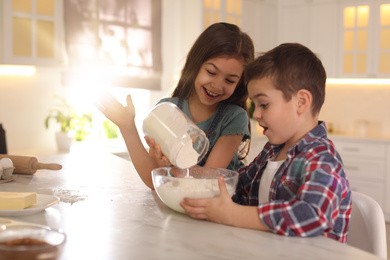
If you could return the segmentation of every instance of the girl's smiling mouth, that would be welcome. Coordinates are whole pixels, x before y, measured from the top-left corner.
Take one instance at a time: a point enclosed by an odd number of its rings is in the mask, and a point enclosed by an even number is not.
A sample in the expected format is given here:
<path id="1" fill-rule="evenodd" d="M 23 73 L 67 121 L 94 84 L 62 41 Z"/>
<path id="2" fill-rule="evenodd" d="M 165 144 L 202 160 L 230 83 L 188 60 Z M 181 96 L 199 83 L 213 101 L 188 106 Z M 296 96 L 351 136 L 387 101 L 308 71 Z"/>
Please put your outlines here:
<path id="1" fill-rule="evenodd" d="M 210 91 L 204 87 L 203 88 L 205 93 L 207 97 L 208 97 L 212 99 L 214 99 L 218 97 L 219 95 L 220 97 L 220 95 Z"/>

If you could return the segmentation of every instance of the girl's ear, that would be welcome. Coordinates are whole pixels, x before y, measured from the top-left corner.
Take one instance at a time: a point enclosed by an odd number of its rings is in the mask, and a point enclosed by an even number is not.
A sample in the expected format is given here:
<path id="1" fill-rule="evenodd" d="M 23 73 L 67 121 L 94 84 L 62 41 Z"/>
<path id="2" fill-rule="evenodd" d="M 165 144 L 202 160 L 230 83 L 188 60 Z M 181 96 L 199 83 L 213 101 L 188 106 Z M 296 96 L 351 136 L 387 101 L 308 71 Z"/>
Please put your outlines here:
<path id="1" fill-rule="evenodd" d="M 302 114 L 308 111 L 310 112 L 312 101 L 312 96 L 311 92 L 305 89 L 300 89 L 297 93 L 296 95 L 297 99 L 297 112 L 300 114 Z"/>

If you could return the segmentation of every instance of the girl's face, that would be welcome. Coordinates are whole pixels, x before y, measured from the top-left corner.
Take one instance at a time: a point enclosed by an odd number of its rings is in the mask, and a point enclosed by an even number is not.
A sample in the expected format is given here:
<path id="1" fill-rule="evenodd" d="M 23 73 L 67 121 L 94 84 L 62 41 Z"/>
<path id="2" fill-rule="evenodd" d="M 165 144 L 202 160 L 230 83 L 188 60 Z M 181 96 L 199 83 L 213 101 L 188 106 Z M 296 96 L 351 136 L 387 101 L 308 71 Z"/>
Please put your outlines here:
<path id="1" fill-rule="evenodd" d="M 196 94 L 201 103 L 207 105 L 215 105 L 224 100 L 228 99 L 233 93 L 240 79 L 243 72 L 243 61 L 235 58 L 225 57 L 224 56 L 210 59 L 203 63 L 199 71 L 194 83 Z"/>
<path id="2" fill-rule="evenodd" d="M 264 128 L 263 134 L 266 135 L 272 145 L 279 145 L 285 143 L 288 145 L 293 144 L 302 137 L 298 135 L 299 129 L 299 125 L 297 122 L 296 101 L 296 97 L 294 94 L 291 100 L 287 101 L 284 96 L 282 91 L 276 89 L 273 84 L 270 77 L 259 79 L 251 80 L 248 85 L 248 90 L 249 98 L 255 103 L 255 109 L 252 117 L 257 120 L 260 126 Z"/>

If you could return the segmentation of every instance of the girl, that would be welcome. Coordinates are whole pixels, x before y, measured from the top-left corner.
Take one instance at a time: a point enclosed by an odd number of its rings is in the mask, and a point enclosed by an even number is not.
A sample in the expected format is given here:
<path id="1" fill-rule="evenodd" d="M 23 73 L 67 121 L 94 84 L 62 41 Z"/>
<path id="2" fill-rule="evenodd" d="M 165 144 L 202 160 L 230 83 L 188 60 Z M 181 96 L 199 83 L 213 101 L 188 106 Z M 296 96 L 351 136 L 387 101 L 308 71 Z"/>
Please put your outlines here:
<path id="1" fill-rule="evenodd" d="M 216 23 L 207 28 L 198 38 L 189 52 L 178 84 L 171 97 L 163 99 L 159 102 L 172 102 L 176 104 L 207 134 L 210 141 L 210 149 L 204 160 L 200 164 L 200 166 L 226 168 L 236 170 L 243 166 L 237 153 L 240 143 L 250 139 L 248 114 L 246 110 L 247 88 L 243 75 L 244 67 L 254 59 L 254 47 L 251 38 L 234 25 L 225 23 Z M 140 177 L 149 188 L 153 189 L 151 170 L 158 167 L 170 165 L 166 157 L 161 154 L 160 147 L 152 140 L 145 139 L 151 148 L 149 154 L 142 144 L 134 122 L 135 110 L 130 96 L 127 97 L 127 107 L 123 106 L 110 95 L 105 95 L 97 106 L 100 111 L 109 119 L 118 126 L 124 139 L 132 161 Z"/>

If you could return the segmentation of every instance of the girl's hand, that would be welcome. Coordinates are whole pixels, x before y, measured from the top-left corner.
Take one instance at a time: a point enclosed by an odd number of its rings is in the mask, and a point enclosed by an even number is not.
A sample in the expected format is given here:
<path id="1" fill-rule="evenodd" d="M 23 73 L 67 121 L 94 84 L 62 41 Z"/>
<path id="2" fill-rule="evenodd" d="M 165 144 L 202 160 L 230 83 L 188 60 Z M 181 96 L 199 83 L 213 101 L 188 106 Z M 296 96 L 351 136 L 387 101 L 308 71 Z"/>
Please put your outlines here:
<path id="1" fill-rule="evenodd" d="M 154 139 L 149 139 L 149 138 L 145 136 L 145 140 L 149 147 L 150 147 L 149 152 L 150 157 L 157 163 L 158 167 L 163 167 L 170 166 L 172 165 L 166 156 L 163 155 L 161 149 L 160 145 L 156 143 Z"/>
<path id="2" fill-rule="evenodd" d="M 220 194 L 218 197 L 205 199 L 195 199 L 185 198 L 180 204 L 184 209 L 186 214 L 194 218 L 208 220 L 214 222 L 223 224 L 232 225 L 233 224 L 231 220 L 232 213 L 236 205 L 232 200 L 227 190 L 225 182 L 222 176 L 218 180 L 218 185 L 220 190 Z"/>
<path id="3" fill-rule="evenodd" d="M 103 92 L 99 97 L 97 102 L 95 102 L 95 105 L 106 117 L 120 128 L 124 126 L 130 122 L 130 120 L 134 121 L 135 115 L 135 109 L 130 95 L 128 95 L 126 99 L 127 105 L 128 106 L 124 106 L 119 102 L 110 94 L 107 92 Z"/>

